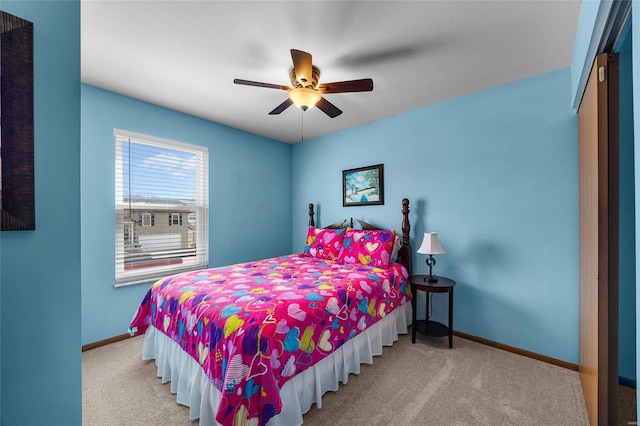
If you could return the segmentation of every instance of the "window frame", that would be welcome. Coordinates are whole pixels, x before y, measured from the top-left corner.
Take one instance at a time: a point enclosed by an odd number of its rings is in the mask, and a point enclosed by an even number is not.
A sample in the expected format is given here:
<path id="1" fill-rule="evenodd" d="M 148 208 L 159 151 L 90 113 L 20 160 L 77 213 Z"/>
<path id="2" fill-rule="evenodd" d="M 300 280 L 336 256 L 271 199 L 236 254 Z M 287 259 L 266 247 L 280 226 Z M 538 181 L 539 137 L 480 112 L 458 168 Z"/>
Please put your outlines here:
<path id="1" fill-rule="evenodd" d="M 207 147 L 152 136 L 114 128 L 113 132 L 116 152 L 115 161 L 115 204 L 116 210 L 114 263 L 115 267 L 115 287 L 119 287 L 152 282 L 163 277 L 177 273 L 208 268 L 209 256 L 208 241 L 209 237 L 208 224 L 209 219 L 208 190 L 208 182 L 209 178 L 208 161 L 209 152 Z M 146 268 L 142 271 L 138 270 L 125 270 L 125 245 L 124 236 L 125 210 L 130 209 L 131 205 L 124 197 L 123 183 L 123 161 L 127 154 L 123 152 L 123 146 L 125 142 L 136 143 L 173 150 L 184 151 L 195 154 L 197 163 L 196 170 L 195 195 L 196 199 L 192 207 L 196 215 L 195 237 L 196 243 L 196 254 L 194 260 L 189 259 L 186 264 L 168 264 Z M 171 218 L 171 204 L 166 208 Z M 153 225 L 153 214 L 149 213 Z M 140 218 L 142 223 L 142 214 Z"/>
<path id="2" fill-rule="evenodd" d="M 182 214 L 180 213 L 173 213 L 173 212 L 169 214 L 169 226 L 173 227 L 176 226 L 182 226 Z"/>
<path id="3" fill-rule="evenodd" d="M 135 229 L 133 225 L 133 222 L 123 222 L 123 236 L 125 245 L 130 244 L 134 244 L 135 242 Z"/>
<path id="4" fill-rule="evenodd" d="M 141 226 L 144 227 L 150 227 L 154 226 L 153 214 L 145 212 L 141 214 Z M 148 217 L 148 223 L 146 220 Z"/>

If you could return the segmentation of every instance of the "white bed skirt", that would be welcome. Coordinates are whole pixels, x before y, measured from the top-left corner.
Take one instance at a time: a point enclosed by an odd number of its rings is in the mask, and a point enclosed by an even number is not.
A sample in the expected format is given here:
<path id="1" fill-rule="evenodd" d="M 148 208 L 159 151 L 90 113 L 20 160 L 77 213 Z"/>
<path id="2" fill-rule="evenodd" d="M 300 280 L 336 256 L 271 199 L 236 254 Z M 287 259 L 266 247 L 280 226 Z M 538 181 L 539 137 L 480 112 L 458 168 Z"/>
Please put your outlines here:
<path id="1" fill-rule="evenodd" d="M 304 422 L 302 415 L 308 411 L 314 402 L 320 409 L 322 405 L 321 397 L 325 392 L 338 390 L 340 381 L 347 384 L 349 373 L 359 374 L 361 363 L 373 364 L 373 356 L 381 355 L 383 346 L 391 346 L 398 338 L 398 334 L 406 334 L 411 320 L 411 303 L 409 302 L 388 314 L 381 320 L 342 346 L 336 351 L 285 383 L 280 392 L 280 396 L 283 404 L 282 411 L 268 422 L 268 426 L 287 426 L 300 425 Z M 199 418 L 202 426 L 219 424 L 214 420 L 221 393 L 212 384 L 198 363 L 180 348 L 178 344 L 151 325 L 145 334 L 142 352 L 142 360 L 155 359 L 158 377 L 162 378 L 162 383 L 171 382 L 171 392 L 177 394 L 177 403 L 190 407 L 190 420 Z"/>

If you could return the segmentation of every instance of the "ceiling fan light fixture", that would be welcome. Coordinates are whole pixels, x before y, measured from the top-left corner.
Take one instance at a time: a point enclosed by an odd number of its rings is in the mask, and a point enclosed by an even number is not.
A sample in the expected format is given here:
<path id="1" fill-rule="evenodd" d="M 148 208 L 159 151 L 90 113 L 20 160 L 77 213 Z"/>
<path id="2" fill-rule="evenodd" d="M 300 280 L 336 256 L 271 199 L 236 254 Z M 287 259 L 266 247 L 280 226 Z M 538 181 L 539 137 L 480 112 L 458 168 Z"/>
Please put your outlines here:
<path id="1" fill-rule="evenodd" d="M 321 98 L 321 94 L 317 91 L 313 89 L 304 87 L 299 87 L 293 89 L 289 91 L 288 96 L 294 104 L 302 110 L 305 111 L 308 109 L 313 107 Z"/>

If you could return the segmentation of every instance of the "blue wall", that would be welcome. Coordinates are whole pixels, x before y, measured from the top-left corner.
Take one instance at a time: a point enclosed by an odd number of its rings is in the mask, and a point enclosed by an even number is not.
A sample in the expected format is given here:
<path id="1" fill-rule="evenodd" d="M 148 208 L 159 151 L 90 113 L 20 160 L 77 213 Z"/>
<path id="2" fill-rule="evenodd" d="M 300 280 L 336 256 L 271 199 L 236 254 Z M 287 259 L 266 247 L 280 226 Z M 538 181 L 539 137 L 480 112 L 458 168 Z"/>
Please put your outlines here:
<path id="1" fill-rule="evenodd" d="M 635 255 L 635 197 L 634 174 L 634 153 L 632 79 L 632 42 L 631 37 L 627 36 L 619 50 L 620 88 L 620 183 L 619 193 L 620 197 L 619 227 L 620 231 L 619 241 L 619 375 L 623 383 L 632 384 L 636 379 L 635 350 L 636 333 L 635 320 L 636 313 L 635 308 L 635 278 L 636 274 Z"/>
<path id="2" fill-rule="evenodd" d="M 578 363 L 578 186 L 577 117 L 571 108 L 571 71 L 566 68 L 535 77 L 304 142 L 293 147 L 293 251 L 301 250 L 304 239 L 304 210 L 307 202 L 317 203 L 321 222 L 325 224 L 351 216 L 385 226 L 401 228 L 401 198 L 408 197 L 411 202 L 412 244 L 416 250 L 424 231 L 437 231 L 446 254 L 437 257 L 436 273 L 455 279 L 454 329 L 573 363 Z M 384 162 L 385 172 L 385 206 L 341 207 L 341 170 Z M 435 297 L 434 304 L 436 318 L 444 319 L 446 300 Z M 414 260 L 414 273 L 426 273 L 425 256 L 417 256 Z M 423 312 L 424 301 L 422 296 L 418 307 Z"/>
<path id="3" fill-rule="evenodd" d="M 80 1 L 3 1 L 0 9 L 34 22 L 35 189 L 36 193 L 36 231 L 1 232 L 1 331 L 1 423 L 7 425 L 81 425 L 80 278 Z"/>
<path id="4" fill-rule="evenodd" d="M 82 343 L 86 344 L 126 333 L 130 321 L 149 286 L 145 284 L 114 288 L 115 278 L 115 146 L 113 129 L 118 128 L 162 138 L 209 147 L 209 233 L 210 267 L 291 253 L 291 145 L 271 140 L 86 85 L 82 85 L 82 148 L 81 159 L 82 259 Z"/>

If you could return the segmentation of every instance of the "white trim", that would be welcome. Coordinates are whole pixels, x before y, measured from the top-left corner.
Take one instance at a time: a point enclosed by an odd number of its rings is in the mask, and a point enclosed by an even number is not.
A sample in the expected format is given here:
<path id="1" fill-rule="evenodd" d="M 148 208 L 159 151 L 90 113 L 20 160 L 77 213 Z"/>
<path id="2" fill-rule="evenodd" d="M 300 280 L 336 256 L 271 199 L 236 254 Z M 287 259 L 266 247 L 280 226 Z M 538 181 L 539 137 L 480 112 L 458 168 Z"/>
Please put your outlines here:
<path id="1" fill-rule="evenodd" d="M 150 213 L 142 213 L 141 224 L 142 227 L 151 227 L 152 225 L 152 214 Z M 148 221 L 145 220 L 148 219 Z"/>

